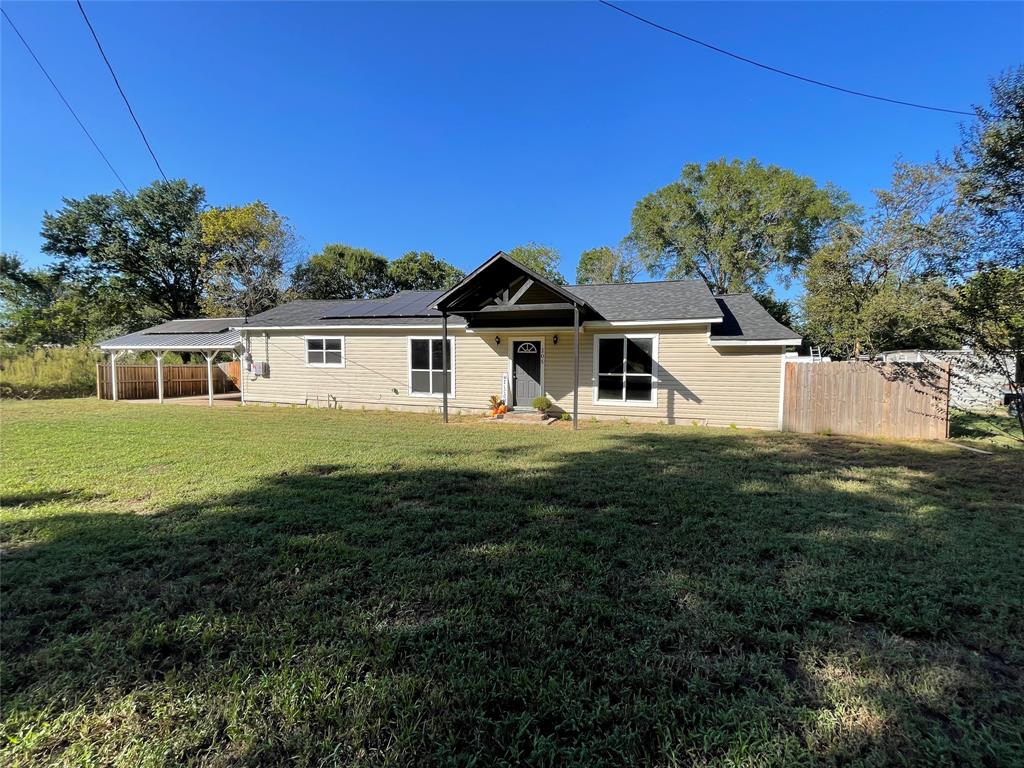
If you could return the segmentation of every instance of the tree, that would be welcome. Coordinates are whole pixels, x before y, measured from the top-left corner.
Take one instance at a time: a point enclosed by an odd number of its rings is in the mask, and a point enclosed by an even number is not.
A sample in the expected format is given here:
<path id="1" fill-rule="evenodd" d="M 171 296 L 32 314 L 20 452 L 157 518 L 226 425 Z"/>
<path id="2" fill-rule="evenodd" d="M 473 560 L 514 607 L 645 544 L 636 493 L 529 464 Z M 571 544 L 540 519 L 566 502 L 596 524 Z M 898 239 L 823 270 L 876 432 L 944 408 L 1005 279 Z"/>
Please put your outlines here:
<path id="1" fill-rule="evenodd" d="M 974 354 L 962 362 L 976 373 L 996 374 L 1013 396 L 1014 407 L 1011 412 L 1016 416 L 1020 429 L 1020 439 L 1024 442 L 1024 267 L 1013 268 L 990 267 L 976 273 L 957 291 L 954 302 L 958 327 Z"/>
<path id="2" fill-rule="evenodd" d="M 45 213 L 42 226 L 43 252 L 57 257 L 60 272 L 75 279 L 117 280 L 134 299 L 166 318 L 193 317 L 200 314 L 204 290 L 210 271 L 209 254 L 202 241 L 199 215 L 205 200 L 204 190 L 183 180 L 158 181 L 132 195 L 119 191 L 106 195 L 95 194 L 81 199 L 64 198 L 64 207 L 55 214 Z"/>
<path id="3" fill-rule="evenodd" d="M 797 308 L 791 300 L 777 299 L 773 291 L 755 291 L 754 297 L 763 308 L 778 322 L 793 329 L 798 323 Z"/>
<path id="4" fill-rule="evenodd" d="M 643 264 L 653 274 L 666 274 L 671 278 L 700 277 L 716 293 L 766 289 L 769 277 L 777 276 L 786 281 L 793 277 L 838 223 L 854 211 L 846 195 L 832 186 L 818 187 L 812 179 L 775 166 L 762 166 L 756 159 L 745 162 L 720 160 L 701 165 L 685 164 L 679 179 L 640 200 L 633 209 L 630 241 L 637 247 Z"/>
<path id="5" fill-rule="evenodd" d="M 531 242 L 513 247 L 507 254 L 512 259 L 542 275 L 557 285 L 566 285 L 567 281 L 558 268 L 560 260 L 560 256 L 557 250 L 549 246 L 542 245 L 534 242 Z"/>
<path id="6" fill-rule="evenodd" d="M 88 344 L 132 330 L 146 324 L 146 319 L 138 305 L 115 279 L 97 279 L 85 281 L 73 281 L 56 270 L 47 268 L 30 270 L 24 268 L 20 259 L 14 255 L 0 254 L 0 328 L 7 343 L 23 347 L 52 346 L 68 346 Z"/>
<path id="7" fill-rule="evenodd" d="M 294 249 L 295 237 L 287 219 L 274 211 L 260 200 L 244 206 L 215 208 L 204 211 L 200 216 L 203 246 L 210 251 L 211 267 L 204 304 L 207 314 L 223 316 L 236 315 L 250 316 L 276 306 L 282 295 L 281 283 L 286 260 Z"/>
<path id="8" fill-rule="evenodd" d="M 296 265 L 292 273 L 290 295 L 297 299 L 354 299 L 377 298 L 393 295 L 395 288 L 389 273 L 389 264 L 386 258 L 370 250 L 341 244 L 327 244 L 321 252 Z"/>
<path id="9" fill-rule="evenodd" d="M 409 251 L 400 258 L 390 262 L 388 270 L 391 281 L 397 290 L 430 290 L 451 288 L 464 278 L 464 273 L 444 260 L 438 259 L 428 252 Z"/>
<path id="10" fill-rule="evenodd" d="M 953 166 L 959 173 L 958 190 L 964 202 L 978 212 L 979 257 L 977 267 L 992 263 L 1012 268 L 1024 266 L 1024 67 L 1017 67 L 991 83 L 991 104 L 987 107 L 975 107 L 977 121 L 963 128 L 960 146 L 954 150 Z"/>
<path id="11" fill-rule="evenodd" d="M 956 200 L 953 177 L 940 164 L 917 166 L 897 162 L 891 189 L 876 192 L 876 204 L 865 220 L 845 223 L 833 232 L 833 238 L 817 250 L 807 266 L 803 310 L 806 336 L 839 357 L 904 347 L 958 347 L 960 339 L 952 325 L 951 309 L 952 295 L 946 277 L 970 253 L 969 214 Z"/>
<path id="12" fill-rule="evenodd" d="M 577 284 L 616 283 L 632 283 L 641 270 L 641 266 L 635 253 L 627 247 L 612 248 L 605 245 L 582 252 L 577 266 L 576 279 Z"/>

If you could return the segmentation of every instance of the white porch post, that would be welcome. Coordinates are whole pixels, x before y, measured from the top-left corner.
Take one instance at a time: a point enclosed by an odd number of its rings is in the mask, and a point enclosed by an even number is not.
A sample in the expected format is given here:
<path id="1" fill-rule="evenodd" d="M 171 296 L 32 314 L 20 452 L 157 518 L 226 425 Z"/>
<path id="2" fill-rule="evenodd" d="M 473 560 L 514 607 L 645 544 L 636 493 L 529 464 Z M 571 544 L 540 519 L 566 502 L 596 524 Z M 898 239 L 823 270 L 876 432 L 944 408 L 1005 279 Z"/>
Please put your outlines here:
<path id="1" fill-rule="evenodd" d="M 118 401 L 117 373 L 117 368 L 116 361 L 121 352 L 117 351 L 112 351 L 110 357 L 111 381 L 111 387 L 112 401 Z"/>
<path id="2" fill-rule="evenodd" d="M 578 430 L 578 411 L 579 389 L 579 369 L 580 347 L 580 314 L 578 306 L 574 306 L 574 351 L 573 374 L 573 412 L 572 416 L 573 424 L 573 430 Z"/>
<path id="3" fill-rule="evenodd" d="M 164 395 L 163 372 L 162 359 L 165 352 L 159 351 L 154 351 L 156 359 L 157 377 L 157 386 L 158 400 L 161 405 L 164 401 Z"/>
<path id="4" fill-rule="evenodd" d="M 212 364 L 212 361 L 216 353 L 208 353 L 204 352 L 204 356 L 206 357 L 207 367 L 208 397 L 208 404 L 212 407 L 214 402 Z"/>

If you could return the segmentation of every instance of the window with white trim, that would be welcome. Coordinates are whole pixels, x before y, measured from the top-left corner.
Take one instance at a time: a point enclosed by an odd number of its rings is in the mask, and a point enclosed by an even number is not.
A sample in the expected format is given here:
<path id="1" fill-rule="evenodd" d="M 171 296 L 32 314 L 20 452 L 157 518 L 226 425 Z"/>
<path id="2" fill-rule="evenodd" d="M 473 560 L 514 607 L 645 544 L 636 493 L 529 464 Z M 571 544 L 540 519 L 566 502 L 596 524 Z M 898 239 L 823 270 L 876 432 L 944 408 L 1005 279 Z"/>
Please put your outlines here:
<path id="1" fill-rule="evenodd" d="M 409 360 L 410 364 L 409 384 L 411 394 L 426 396 L 442 396 L 444 387 L 443 378 L 443 340 L 438 338 L 412 338 L 410 342 Z M 452 340 L 448 338 L 448 396 L 454 396 L 454 365 Z"/>
<path id="2" fill-rule="evenodd" d="M 602 402 L 637 404 L 653 404 L 656 400 L 655 367 L 656 363 L 656 337 L 651 335 L 627 335 L 605 336 L 595 337 L 595 372 L 596 376 L 595 401 Z"/>
<path id="3" fill-rule="evenodd" d="M 345 350 L 344 337 L 318 337 L 306 336 L 305 340 L 306 346 L 306 366 L 311 367 L 345 367 Z"/>

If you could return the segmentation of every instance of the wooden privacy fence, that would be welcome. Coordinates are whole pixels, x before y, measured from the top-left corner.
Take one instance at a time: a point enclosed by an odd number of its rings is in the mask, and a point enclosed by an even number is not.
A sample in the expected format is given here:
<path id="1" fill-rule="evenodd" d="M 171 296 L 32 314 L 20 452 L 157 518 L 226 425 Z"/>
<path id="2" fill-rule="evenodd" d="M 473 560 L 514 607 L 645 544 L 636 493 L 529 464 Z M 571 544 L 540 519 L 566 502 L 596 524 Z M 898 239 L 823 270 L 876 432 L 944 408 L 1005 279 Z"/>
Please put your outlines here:
<path id="1" fill-rule="evenodd" d="M 787 431 L 810 433 L 830 432 L 840 434 L 912 439 L 944 439 L 948 437 L 948 421 L 950 368 L 948 364 L 877 364 L 864 362 L 800 363 L 788 362 L 785 368 L 783 411 L 783 428 Z"/>
<path id="2" fill-rule="evenodd" d="M 207 395 L 207 368 L 205 364 L 163 365 L 164 398 Z M 117 365 L 118 399 L 154 399 L 158 398 L 157 385 L 157 371 L 155 365 Z M 233 392 L 237 389 L 230 374 L 225 369 L 233 365 L 237 368 L 238 362 L 220 363 L 213 366 L 214 394 Z M 97 396 L 101 399 L 112 399 L 109 364 L 99 363 L 97 367 Z"/>

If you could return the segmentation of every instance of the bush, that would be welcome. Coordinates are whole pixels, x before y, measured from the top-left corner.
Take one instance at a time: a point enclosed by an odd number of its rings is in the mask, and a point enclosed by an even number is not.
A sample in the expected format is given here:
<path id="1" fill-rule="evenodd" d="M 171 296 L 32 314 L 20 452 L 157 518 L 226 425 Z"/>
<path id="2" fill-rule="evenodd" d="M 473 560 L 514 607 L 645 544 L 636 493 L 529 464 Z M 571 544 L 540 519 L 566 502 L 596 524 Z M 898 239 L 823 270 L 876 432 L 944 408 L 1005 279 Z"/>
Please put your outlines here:
<path id="1" fill-rule="evenodd" d="M 533 408 L 542 413 L 546 413 L 552 406 L 552 402 L 548 397 L 541 395 L 532 400 L 531 404 Z"/>
<path id="2" fill-rule="evenodd" d="M 95 394 L 96 388 L 95 364 L 102 361 L 102 355 L 98 351 L 85 347 L 64 348 L 41 348 L 31 352 L 14 353 L 5 352 L 0 363 L 0 397 L 25 399 L 81 397 Z"/>

